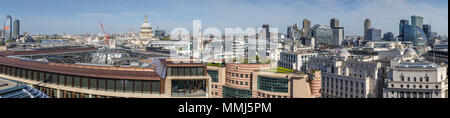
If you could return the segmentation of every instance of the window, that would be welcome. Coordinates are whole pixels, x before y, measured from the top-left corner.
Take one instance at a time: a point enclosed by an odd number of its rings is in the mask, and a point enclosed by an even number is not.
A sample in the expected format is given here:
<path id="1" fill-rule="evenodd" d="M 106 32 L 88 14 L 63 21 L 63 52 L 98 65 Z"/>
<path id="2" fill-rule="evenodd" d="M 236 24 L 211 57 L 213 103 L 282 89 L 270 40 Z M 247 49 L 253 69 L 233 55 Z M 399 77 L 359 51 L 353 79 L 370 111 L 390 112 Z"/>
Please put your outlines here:
<path id="1" fill-rule="evenodd" d="M 27 79 L 32 79 L 32 77 L 33 71 L 29 70 L 27 72 Z"/>
<path id="2" fill-rule="evenodd" d="M 36 81 L 38 80 L 39 76 L 38 77 L 38 72 L 35 72 L 34 70 L 33 74 L 33 78 L 32 79 Z"/>
<path id="3" fill-rule="evenodd" d="M 89 78 L 83 77 L 82 80 L 82 88 L 87 89 L 89 88 Z"/>
<path id="4" fill-rule="evenodd" d="M 81 82 L 80 84 L 81 80 L 80 77 L 76 77 L 72 78 L 74 79 L 74 87 L 76 88 L 80 88 L 81 84 Z"/>
<path id="5" fill-rule="evenodd" d="M 142 93 L 142 81 L 134 81 L 134 93 Z"/>
<path id="6" fill-rule="evenodd" d="M 90 85 L 89 89 L 93 90 L 97 90 L 97 79 L 94 78 L 90 78 Z"/>
<path id="7" fill-rule="evenodd" d="M 106 80 L 104 79 L 98 79 L 98 90 L 105 91 L 106 89 Z"/>
<path id="8" fill-rule="evenodd" d="M 107 91 L 113 91 L 111 92 L 115 91 L 115 81 L 111 79 L 107 79 L 109 80 L 106 80 L 107 86 Z"/>
<path id="9" fill-rule="evenodd" d="M 56 74 L 52 74 L 52 83 L 54 84 L 58 84 L 58 75 Z"/>
<path id="10" fill-rule="evenodd" d="M 258 89 L 259 89 L 267 91 L 276 92 L 287 93 L 288 91 L 288 79 L 282 78 L 276 78 L 262 77 L 258 77 Z"/>
<path id="11" fill-rule="evenodd" d="M 143 92 L 146 93 L 151 93 L 151 82 L 149 81 L 144 81 L 142 82 L 143 84 Z"/>
<path id="12" fill-rule="evenodd" d="M 151 90 L 152 94 L 160 94 L 160 82 L 158 81 L 152 81 L 151 83 L 152 85 L 151 84 L 152 89 L 151 87 L 152 92 Z"/>
<path id="13" fill-rule="evenodd" d="M 211 78 L 211 81 L 214 82 L 218 82 L 218 72 L 214 70 L 207 70 L 207 72 Z"/>
<path id="14" fill-rule="evenodd" d="M 132 93 L 133 91 L 133 81 L 131 80 L 124 80 L 125 84 L 125 91 L 129 93 Z"/>
<path id="15" fill-rule="evenodd" d="M 124 90 L 124 80 L 116 80 L 116 92 L 123 92 Z"/>
<path id="16" fill-rule="evenodd" d="M 198 68 L 198 74 L 196 75 L 200 76 L 203 76 L 204 74 L 204 68 L 202 67 L 200 68 Z"/>
<path id="17" fill-rule="evenodd" d="M 58 75 L 59 77 L 59 85 L 61 85 L 65 86 L 65 76 L 63 75 Z"/>
<path id="18" fill-rule="evenodd" d="M 196 75 L 191 73 L 191 68 L 184 68 L 184 76 L 189 76 L 194 75 L 194 76 Z M 195 68 L 194 67 L 194 69 L 195 69 Z"/>
<path id="19" fill-rule="evenodd" d="M 222 88 L 223 94 L 222 92 L 223 98 L 252 98 L 252 92 L 249 90 L 238 89 L 226 87 L 227 86 L 223 86 L 223 90 Z M 261 96 L 265 96 L 264 94 Z"/>
<path id="20" fill-rule="evenodd" d="M 73 86 L 73 76 L 67 76 L 66 79 L 66 86 L 74 87 Z"/>

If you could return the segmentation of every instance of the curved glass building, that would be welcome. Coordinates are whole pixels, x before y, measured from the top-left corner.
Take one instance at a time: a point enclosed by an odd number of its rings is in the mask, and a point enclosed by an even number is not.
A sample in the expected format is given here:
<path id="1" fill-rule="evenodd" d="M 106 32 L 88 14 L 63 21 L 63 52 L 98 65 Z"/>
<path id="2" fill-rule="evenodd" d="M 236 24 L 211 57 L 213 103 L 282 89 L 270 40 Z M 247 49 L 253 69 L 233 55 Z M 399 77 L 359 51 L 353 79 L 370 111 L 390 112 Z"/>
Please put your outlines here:
<path id="1" fill-rule="evenodd" d="M 420 27 L 411 25 L 406 25 L 404 28 L 404 36 L 405 34 L 403 41 L 409 41 L 413 42 L 413 45 L 416 46 L 422 46 L 427 45 L 427 39 L 426 35 L 422 29 Z"/>

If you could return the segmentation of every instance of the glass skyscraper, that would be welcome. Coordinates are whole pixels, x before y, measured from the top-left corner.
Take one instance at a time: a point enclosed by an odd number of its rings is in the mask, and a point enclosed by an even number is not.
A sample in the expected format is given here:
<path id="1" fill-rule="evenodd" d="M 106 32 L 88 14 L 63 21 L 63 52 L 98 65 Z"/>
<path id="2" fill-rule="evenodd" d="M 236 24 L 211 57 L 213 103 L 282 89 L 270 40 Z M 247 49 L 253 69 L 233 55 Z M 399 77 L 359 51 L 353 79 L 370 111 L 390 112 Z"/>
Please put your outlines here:
<path id="1" fill-rule="evenodd" d="M 401 20 L 399 26 L 399 36 L 403 36 L 404 32 L 403 33 L 404 26 L 409 25 L 409 21 L 407 20 Z"/>
<path id="2" fill-rule="evenodd" d="M 411 16 L 411 25 L 419 27 L 422 29 L 423 29 L 423 17 L 419 16 Z"/>
<path id="3" fill-rule="evenodd" d="M 422 46 L 427 45 L 427 38 L 425 32 L 420 27 L 412 25 L 406 25 L 404 28 L 404 32 L 405 32 L 404 36 L 403 41 L 410 41 L 412 42 L 414 46 Z"/>
<path id="4" fill-rule="evenodd" d="M 316 45 L 333 45 L 333 41 L 332 39 L 333 33 L 331 28 L 327 26 L 321 25 L 316 25 L 314 28 L 314 36 L 316 40 Z"/>

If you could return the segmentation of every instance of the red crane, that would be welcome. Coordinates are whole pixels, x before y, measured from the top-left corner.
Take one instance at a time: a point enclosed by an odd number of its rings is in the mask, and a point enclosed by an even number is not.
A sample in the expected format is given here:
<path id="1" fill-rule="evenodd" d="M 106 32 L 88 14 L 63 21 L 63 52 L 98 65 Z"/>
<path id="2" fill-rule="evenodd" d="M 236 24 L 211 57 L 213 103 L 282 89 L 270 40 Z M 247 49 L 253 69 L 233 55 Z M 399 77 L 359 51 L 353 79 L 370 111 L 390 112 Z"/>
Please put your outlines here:
<path id="1" fill-rule="evenodd" d="M 108 45 L 109 43 L 109 37 L 107 33 L 105 31 L 102 23 L 101 22 L 100 20 L 99 22 L 105 37 L 105 45 Z"/>

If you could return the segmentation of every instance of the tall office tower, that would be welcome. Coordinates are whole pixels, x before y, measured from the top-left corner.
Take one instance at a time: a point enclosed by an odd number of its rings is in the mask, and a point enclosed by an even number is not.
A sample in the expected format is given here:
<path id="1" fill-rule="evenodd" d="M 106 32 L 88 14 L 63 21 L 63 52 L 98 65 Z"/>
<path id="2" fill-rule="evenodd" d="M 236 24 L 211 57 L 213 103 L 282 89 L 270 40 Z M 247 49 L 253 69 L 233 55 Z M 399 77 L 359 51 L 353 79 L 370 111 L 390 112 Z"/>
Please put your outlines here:
<path id="1" fill-rule="evenodd" d="M 13 27 L 13 38 L 18 39 L 18 38 L 20 35 L 20 22 L 17 18 L 14 22 Z"/>
<path id="2" fill-rule="evenodd" d="M 368 30 L 367 35 L 367 39 L 365 40 L 370 41 L 381 41 L 381 30 L 379 29 L 372 28 Z"/>
<path id="3" fill-rule="evenodd" d="M 432 35 L 431 25 L 427 24 L 424 24 L 423 26 L 423 30 L 427 38 L 428 39 L 432 39 L 433 38 Z"/>
<path id="4" fill-rule="evenodd" d="M 333 45 L 336 46 L 341 46 L 342 44 L 343 39 L 344 41 L 345 36 L 344 32 L 344 28 L 335 28 L 337 29 L 332 29 L 332 37 Z"/>
<path id="5" fill-rule="evenodd" d="M 304 19 L 303 22 L 303 28 L 302 37 L 308 38 L 306 37 L 311 37 L 311 21 L 307 19 Z"/>
<path id="6" fill-rule="evenodd" d="M 263 27 L 264 30 L 265 28 L 266 37 L 267 39 L 265 40 L 270 40 L 270 28 L 269 24 L 264 24 Z"/>
<path id="7" fill-rule="evenodd" d="M 419 16 L 411 16 L 411 25 L 421 27 L 419 28 L 423 29 L 423 17 Z"/>
<path id="8" fill-rule="evenodd" d="M 404 27 L 407 25 L 409 25 L 409 21 L 407 20 L 400 20 L 399 29 L 399 36 L 402 37 L 403 37 L 404 33 Z"/>
<path id="9" fill-rule="evenodd" d="M 366 19 L 364 23 L 364 39 L 367 40 L 367 32 L 371 27 L 371 23 L 370 19 Z"/>
<path id="10" fill-rule="evenodd" d="M 6 18 L 3 29 L 3 36 L 5 40 L 11 40 L 12 38 L 12 19 L 10 15 L 7 15 Z"/>
<path id="11" fill-rule="evenodd" d="M 292 33 L 293 29 L 293 26 L 288 26 L 287 31 L 287 38 L 291 38 Z"/>
<path id="12" fill-rule="evenodd" d="M 333 29 L 335 29 L 339 27 L 339 20 L 335 18 L 331 19 L 330 27 Z"/>

